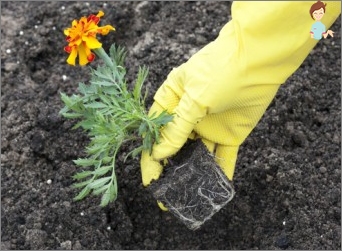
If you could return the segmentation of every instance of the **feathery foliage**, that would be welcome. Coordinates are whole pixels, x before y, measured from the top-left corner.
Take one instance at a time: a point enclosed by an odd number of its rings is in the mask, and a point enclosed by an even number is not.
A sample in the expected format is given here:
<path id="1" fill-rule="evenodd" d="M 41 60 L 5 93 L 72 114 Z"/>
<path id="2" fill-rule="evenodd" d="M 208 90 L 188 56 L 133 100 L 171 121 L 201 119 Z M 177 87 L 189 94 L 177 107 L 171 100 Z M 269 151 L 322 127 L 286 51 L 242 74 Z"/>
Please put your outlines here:
<path id="1" fill-rule="evenodd" d="M 79 83 L 78 89 L 79 93 L 71 96 L 61 93 L 61 98 L 65 106 L 61 109 L 60 114 L 66 118 L 79 120 L 73 128 L 83 128 L 88 134 L 90 138 L 90 142 L 86 149 L 87 157 L 74 160 L 74 163 L 84 169 L 72 177 L 77 182 L 72 185 L 81 190 L 75 198 L 75 200 L 81 200 L 90 194 L 98 195 L 102 195 L 101 202 L 101 206 L 105 206 L 109 203 L 115 201 L 118 191 L 117 182 L 115 171 L 117 156 L 121 147 L 126 143 L 134 141 L 136 148 L 125 157 L 131 156 L 134 157 L 144 149 L 151 151 L 154 143 L 159 143 L 160 129 L 166 124 L 172 120 L 173 116 L 169 114 L 165 111 L 158 115 L 156 113 L 149 116 L 145 107 L 146 91 L 144 96 L 142 90 L 143 84 L 148 74 L 148 69 L 145 67 L 140 67 L 132 90 L 129 91 L 125 77 L 126 71 L 124 65 L 126 53 L 123 48 L 112 45 L 110 49 L 109 57 L 105 61 L 106 64 L 98 66 L 96 69 L 91 69 L 91 79 L 89 84 Z"/>

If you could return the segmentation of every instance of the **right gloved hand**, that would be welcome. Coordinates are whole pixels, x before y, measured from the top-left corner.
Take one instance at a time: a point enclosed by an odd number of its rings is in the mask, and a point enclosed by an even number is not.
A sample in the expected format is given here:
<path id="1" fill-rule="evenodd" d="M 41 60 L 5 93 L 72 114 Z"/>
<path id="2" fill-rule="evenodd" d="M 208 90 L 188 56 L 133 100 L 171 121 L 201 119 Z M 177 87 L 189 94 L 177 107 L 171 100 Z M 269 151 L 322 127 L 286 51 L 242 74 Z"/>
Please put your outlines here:
<path id="1" fill-rule="evenodd" d="M 163 169 L 160 161 L 173 155 L 181 148 L 188 138 L 200 137 L 209 150 L 215 154 L 218 163 L 228 178 L 232 180 L 239 146 L 257 124 L 282 83 L 297 69 L 317 42 L 311 39 L 309 35 L 312 20 L 308 12 L 311 3 L 305 2 L 234 2 L 232 8 L 232 20 L 223 27 L 217 39 L 206 46 L 194 55 L 185 63 L 171 71 L 166 80 L 158 90 L 154 97 L 155 101 L 150 110 L 150 114 L 166 110 L 175 114 L 173 121 L 167 124 L 161 131 L 161 142 L 153 147 L 152 156 L 147 152 L 143 152 L 141 158 L 141 166 L 143 185 L 147 186 L 153 179 L 158 179 Z M 324 17 L 329 27 L 341 12 L 336 3 L 336 9 L 329 9 Z M 327 4 L 333 6 L 333 2 Z"/>

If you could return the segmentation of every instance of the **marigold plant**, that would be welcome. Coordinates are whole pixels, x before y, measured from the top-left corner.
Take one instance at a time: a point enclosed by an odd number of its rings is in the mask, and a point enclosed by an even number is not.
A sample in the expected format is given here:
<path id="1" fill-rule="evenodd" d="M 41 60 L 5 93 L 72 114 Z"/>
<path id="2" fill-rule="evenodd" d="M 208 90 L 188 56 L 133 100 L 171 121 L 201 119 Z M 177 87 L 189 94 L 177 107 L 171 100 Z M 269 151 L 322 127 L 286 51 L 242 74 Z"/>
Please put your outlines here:
<path id="1" fill-rule="evenodd" d="M 159 143 L 160 130 L 165 124 L 172 120 L 172 116 L 165 111 L 158 115 L 153 113 L 150 117 L 145 107 L 145 99 L 147 92 L 143 95 L 142 88 L 148 73 L 147 67 L 140 67 L 135 82 L 130 85 L 125 78 L 126 70 L 124 66 L 126 51 L 121 47 L 114 44 L 110 47 L 109 56 L 105 51 L 96 37 L 97 34 L 106 35 L 111 31 L 116 31 L 110 24 L 99 28 L 98 24 L 104 13 L 100 10 L 97 15 L 90 15 L 79 20 L 74 20 L 71 27 L 64 30 L 68 44 L 64 49 L 69 55 L 67 63 L 74 66 L 77 55 L 81 66 L 93 61 L 95 57 L 94 53 L 103 60 L 104 64 L 98 65 L 96 69 L 90 68 L 90 84 L 79 83 L 77 93 L 71 96 L 61 93 L 61 98 L 65 106 L 61 109 L 60 114 L 66 118 L 79 120 L 73 128 L 82 128 L 89 134 L 90 142 L 86 149 L 87 157 L 74 160 L 75 164 L 83 169 L 72 177 L 77 181 L 73 186 L 81 190 L 74 200 L 81 200 L 91 193 L 95 195 L 102 195 L 101 206 L 105 206 L 116 199 L 118 187 L 115 171 L 117 159 L 121 147 L 128 143 L 132 143 L 134 148 L 125 158 L 139 154 L 143 149 L 151 151 L 153 143 Z"/>

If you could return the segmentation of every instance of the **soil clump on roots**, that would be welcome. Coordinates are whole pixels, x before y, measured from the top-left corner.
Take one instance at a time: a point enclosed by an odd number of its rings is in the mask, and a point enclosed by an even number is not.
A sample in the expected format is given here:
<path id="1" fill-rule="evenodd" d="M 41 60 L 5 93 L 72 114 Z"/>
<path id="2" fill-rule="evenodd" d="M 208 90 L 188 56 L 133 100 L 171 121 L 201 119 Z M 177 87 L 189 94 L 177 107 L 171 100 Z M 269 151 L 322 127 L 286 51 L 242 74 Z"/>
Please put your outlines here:
<path id="1" fill-rule="evenodd" d="M 156 181 L 152 183 L 149 187 L 154 197 L 170 210 L 174 215 L 190 229 L 195 230 L 201 227 L 204 222 L 208 220 L 231 200 L 235 193 L 232 185 L 216 163 L 214 158 L 206 148 L 200 139 L 187 142 L 177 154 L 173 158 L 169 160 L 169 165 L 165 166 L 163 175 Z"/>

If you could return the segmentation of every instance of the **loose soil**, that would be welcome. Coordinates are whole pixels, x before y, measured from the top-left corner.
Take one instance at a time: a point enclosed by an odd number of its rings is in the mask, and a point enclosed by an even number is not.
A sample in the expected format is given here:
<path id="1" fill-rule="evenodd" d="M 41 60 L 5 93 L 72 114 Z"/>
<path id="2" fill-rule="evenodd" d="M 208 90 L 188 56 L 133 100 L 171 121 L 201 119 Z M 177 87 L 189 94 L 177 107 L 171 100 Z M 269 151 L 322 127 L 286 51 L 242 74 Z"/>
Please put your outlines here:
<path id="1" fill-rule="evenodd" d="M 69 26 L 72 20 L 102 10 L 106 13 L 100 24 L 113 24 L 117 31 L 101 38 L 105 50 L 114 42 L 126 47 L 128 51 L 127 59 L 128 79 L 133 80 L 140 65 L 148 65 L 150 71 L 146 85 L 149 89 L 146 105 L 151 106 L 153 95 L 172 68 L 181 64 L 202 47 L 217 37 L 219 30 L 230 18 L 230 2 L 10 2 L 1 1 L 1 185 L 1 249 L 85 249 L 89 250 L 132 249 L 341 249 L 341 160 L 340 156 L 341 128 L 341 66 L 340 19 L 331 28 L 335 33 L 335 37 L 320 41 L 301 66 L 282 86 L 260 122 L 240 148 L 234 180 L 235 196 L 230 202 L 197 230 L 190 230 L 170 213 L 161 211 L 151 193 L 142 187 L 139 158 L 122 161 L 131 148 L 123 149 L 118 162 L 117 176 L 119 183 L 119 193 L 117 201 L 104 208 L 99 207 L 99 197 L 90 197 L 75 203 L 72 198 L 78 193 L 70 187 L 73 182 L 71 177 L 78 170 L 71 160 L 84 156 L 84 148 L 89 142 L 85 133 L 80 130 L 71 130 L 76 121 L 63 119 L 58 113 L 62 106 L 60 91 L 69 94 L 75 93 L 78 83 L 88 79 L 88 67 L 70 67 L 65 62 L 67 55 L 62 49 L 66 44 L 62 30 Z"/>

